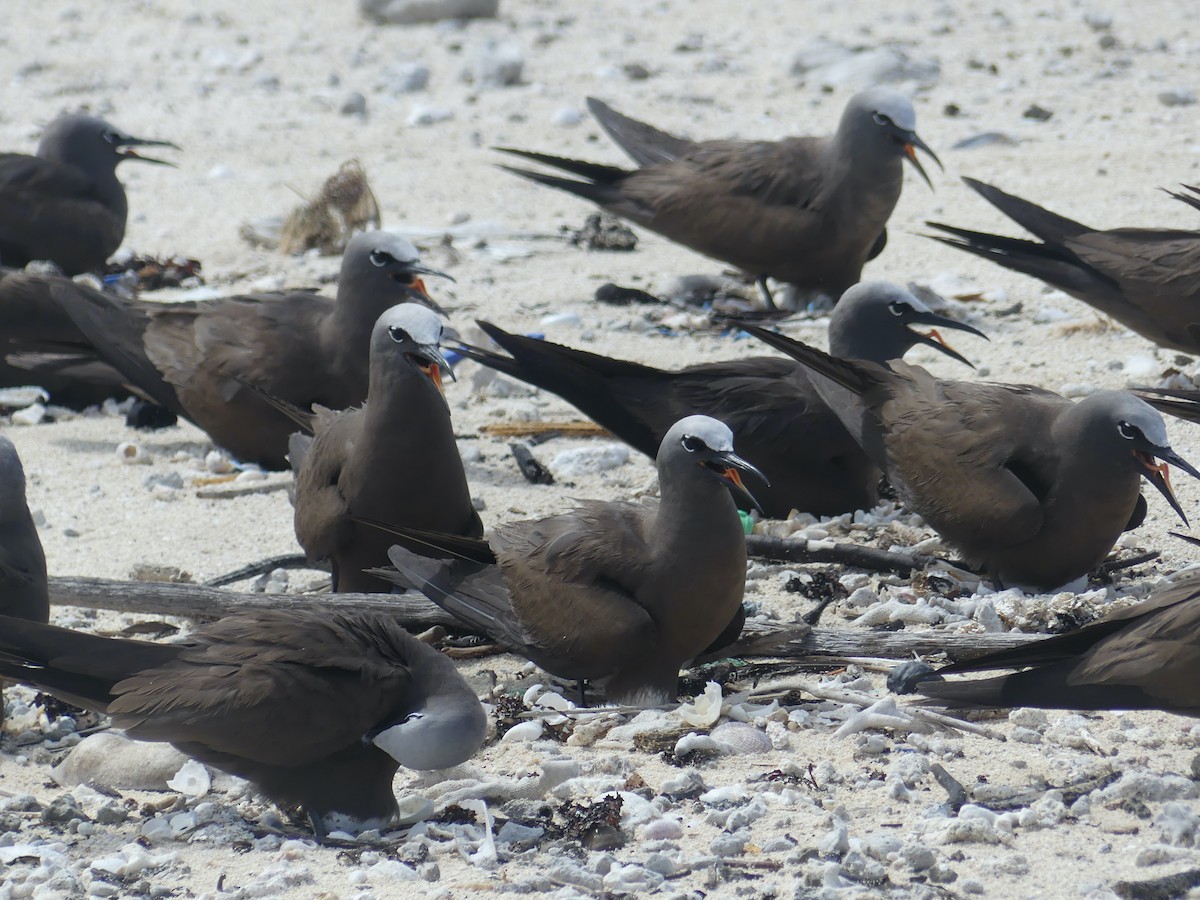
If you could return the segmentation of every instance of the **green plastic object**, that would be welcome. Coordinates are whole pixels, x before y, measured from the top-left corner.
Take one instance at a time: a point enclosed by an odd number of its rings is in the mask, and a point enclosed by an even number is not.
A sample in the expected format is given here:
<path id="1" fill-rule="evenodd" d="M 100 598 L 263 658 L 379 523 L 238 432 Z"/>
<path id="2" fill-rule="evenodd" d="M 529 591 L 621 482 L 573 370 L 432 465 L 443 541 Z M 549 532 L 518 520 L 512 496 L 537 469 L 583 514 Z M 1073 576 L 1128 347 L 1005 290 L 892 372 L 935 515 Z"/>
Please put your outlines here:
<path id="1" fill-rule="evenodd" d="M 754 524 L 754 518 L 748 513 L 739 509 L 738 513 L 741 520 L 745 535 L 752 535 Z"/>

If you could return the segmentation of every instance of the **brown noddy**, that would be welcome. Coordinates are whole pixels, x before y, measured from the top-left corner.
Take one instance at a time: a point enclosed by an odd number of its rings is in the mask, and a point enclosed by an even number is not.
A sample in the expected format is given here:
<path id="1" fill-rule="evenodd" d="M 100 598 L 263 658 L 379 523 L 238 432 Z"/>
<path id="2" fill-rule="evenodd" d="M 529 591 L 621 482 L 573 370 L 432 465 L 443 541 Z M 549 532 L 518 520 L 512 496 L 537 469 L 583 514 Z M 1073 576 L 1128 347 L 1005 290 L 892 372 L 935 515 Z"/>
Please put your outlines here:
<path id="1" fill-rule="evenodd" d="M 370 385 L 364 406 L 340 412 L 318 409 L 312 420 L 313 436 L 293 434 L 288 455 L 296 475 L 294 521 L 297 538 L 311 560 L 330 560 L 335 592 L 385 591 L 387 583 L 363 570 L 388 565 L 388 549 L 395 541 L 385 532 L 358 522 L 355 517 L 480 538 L 484 529 L 472 501 L 454 437 L 449 410 L 442 389 L 442 373 L 453 374 L 440 349 L 443 328 L 437 315 L 424 306 L 409 302 L 387 310 L 376 323 L 370 345 Z"/>
<path id="2" fill-rule="evenodd" d="M 398 813 L 391 782 L 400 765 L 415 769 L 443 769 L 462 763 L 479 750 L 486 732 L 486 717 L 478 700 L 449 659 L 407 633 L 387 614 L 302 607 L 241 613 L 198 628 L 181 643 L 163 644 L 98 636 L 0 616 L 0 676 L 37 687 L 76 705 L 105 713 L 136 739 L 169 742 L 187 755 L 253 782 L 272 802 L 303 805 L 317 833 L 385 827 Z"/>
<path id="3" fill-rule="evenodd" d="M 45 624 L 49 617 L 49 598 L 46 561 L 40 539 L 26 501 L 26 481 L 23 467 L 15 446 L 7 437 L 0 435 L 0 615 L 20 618 Z"/>
<path id="4" fill-rule="evenodd" d="M 373 327 L 381 314 L 396 303 L 412 300 L 443 312 L 429 296 L 421 275 L 449 276 L 420 262 L 417 250 L 408 240 L 382 230 L 357 234 L 346 246 L 335 300 L 309 291 L 263 293 L 212 300 L 173 303 L 129 302 L 67 282 L 56 283 L 53 293 L 100 357 L 120 371 L 139 394 L 193 422 L 238 459 L 274 469 L 285 469 L 289 436 L 296 430 L 293 421 L 262 398 L 250 385 L 301 409 L 311 409 L 314 404 L 337 410 L 359 405 L 366 399 L 369 377 L 368 348 Z"/>
<path id="5" fill-rule="evenodd" d="M 1125 391 L 1100 391 L 1074 403 L 1052 392 L 1031 386 L 939 380 L 922 368 L 896 360 L 884 365 L 863 361 L 839 360 L 790 338 L 749 325 L 749 332 L 833 382 L 816 384 L 865 452 L 883 471 L 905 504 L 972 562 L 982 563 L 997 582 L 1048 590 L 1082 577 L 1103 560 L 1122 532 L 1142 524 L 1147 506 L 1140 492 L 1141 477 L 1150 481 L 1187 523 L 1167 478 L 1170 463 L 1199 478 L 1200 473 L 1171 449 L 1163 420 L 1151 406 Z"/>
<path id="6" fill-rule="evenodd" d="M 1200 577 L 1193 572 L 1156 590 L 1146 602 L 1133 606 L 1073 632 L 1055 636 L 1017 648 L 991 653 L 933 671 L 923 665 L 898 684 L 889 678 L 889 686 L 901 693 L 917 692 L 957 707 L 1032 707 L 1058 709 L 1101 710 L 1156 709 L 1196 717 L 1200 712 Z M 940 680 L 943 675 L 1009 668 L 1022 671 L 981 679 Z"/>
<path id="7" fill-rule="evenodd" d="M 404 529 L 392 529 L 405 542 L 388 553 L 395 568 L 384 576 L 417 589 L 465 623 L 554 674 L 577 681 L 607 679 L 606 694 L 611 702 L 648 705 L 675 699 L 679 666 L 708 647 L 740 612 L 745 583 L 746 555 L 744 531 L 730 492 L 748 493 L 738 472 L 761 473 L 734 452 L 732 431 L 708 416 L 689 416 L 676 423 L 664 436 L 657 458 L 661 498 L 656 505 L 588 500 L 569 513 L 499 526 L 486 541 Z"/>
<path id="8" fill-rule="evenodd" d="M 932 222 L 926 223 L 952 236 L 933 239 L 1039 279 L 1086 303 L 1161 346 L 1193 354 L 1200 353 L 1200 232 L 1165 228 L 1123 228 L 1098 231 L 976 180 L 964 177 L 965 182 L 991 204 L 1039 239 L 1034 241 L 978 232 Z M 1194 206 L 1200 203 L 1196 198 L 1175 194 L 1171 195 Z"/>
<path id="9" fill-rule="evenodd" d="M 86 338 L 51 293 L 52 286 L 63 279 L 0 266 L 0 387 L 36 385 L 46 390 L 54 404 L 79 409 L 103 403 L 107 398 L 124 399 L 130 395 L 122 375 L 97 357 Z"/>
<path id="10" fill-rule="evenodd" d="M 509 356 L 470 346 L 456 348 L 471 359 L 557 394 L 645 455 L 654 456 L 668 428 L 681 417 L 695 413 L 711 415 L 731 427 L 738 448 L 770 478 L 770 486 L 754 493 L 765 515 L 784 518 L 794 509 L 821 516 L 873 507 L 878 500 L 880 474 L 814 388 L 807 369 L 791 359 L 756 357 L 690 366 L 677 371 L 663 370 L 509 333 L 488 322 L 477 323 Z M 835 307 L 829 323 L 829 344 L 833 356 L 882 362 L 900 357 L 915 344 L 925 344 L 971 365 L 943 341 L 936 328 L 950 328 L 986 337 L 970 325 L 936 314 L 904 288 L 885 282 L 863 282 L 849 289 Z M 918 324 L 934 328 L 928 335 L 914 329 Z"/>
<path id="11" fill-rule="evenodd" d="M 138 146 L 179 148 L 171 142 L 132 137 L 99 118 L 70 113 L 56 118 L 46 127 L 35 154 L 0 153 L 0 265 L 21 267 L 33 260 L 52 260 L 69 275 L 101 270 L 108 258 L 118 249 L 124 237 L 128 207 L 124 189 L 116 175 L 117 166 L 126 159 L 164 165 L 173 164 L 137 153 Z"/>
<path id="12" fill-rule="evenodd" d="M 510 172 L 594 202 L 606 210 L 705 255 L 729 263 L 757 279 L 769 304 L 768 277 L 835 298 L 860 279 L 863 265 L 881 252 L 886 242 L 886 224 L 901 194 L 904 159 L 910 161 L 928 184 L 929 180 L 916 155 L 917 148 L 938 159 L 916 134 L 915 112 L 909 100 L 890 88 L 874 87 L 852 96 L 833 135 L 768 141 L 723 140 L 696 142 L 680 139 L 617 113 L 595 99 L 588 99 L 589 109 L 612 138 L 640 165 L 632 170 L 509 148 L 497 149 L 577 176 L 573 178 L 505 167 Z"/>

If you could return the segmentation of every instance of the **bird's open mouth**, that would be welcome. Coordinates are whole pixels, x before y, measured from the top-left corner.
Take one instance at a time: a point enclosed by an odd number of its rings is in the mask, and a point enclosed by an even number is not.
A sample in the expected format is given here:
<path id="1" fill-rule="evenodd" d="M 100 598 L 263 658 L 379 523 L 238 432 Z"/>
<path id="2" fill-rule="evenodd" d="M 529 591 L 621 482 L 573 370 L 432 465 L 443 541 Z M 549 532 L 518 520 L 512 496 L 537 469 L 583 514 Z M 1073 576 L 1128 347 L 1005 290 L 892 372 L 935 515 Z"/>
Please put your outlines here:
<path id="1" fill-rule="evenodd" d="M 1169 473 L 1169 465 L 1165 462 L 1160 462 L 1152 455 L 1140 450 L 1133 450 L 1133 455 L 1144 470 L 1143 474 L 1159 491 L 1177 513 L 1186 525 L 1189 524 L 1188 520 L 1171 487 Z"/>
<path id="2" fill-rule="evenodd" d="M 437 389 L 444 397 L 445 395 L 440 365 L 436 362 L 424 358 L 415 354 L 407 354 L 414 362 L 422 373 L 429 378 Z"/>

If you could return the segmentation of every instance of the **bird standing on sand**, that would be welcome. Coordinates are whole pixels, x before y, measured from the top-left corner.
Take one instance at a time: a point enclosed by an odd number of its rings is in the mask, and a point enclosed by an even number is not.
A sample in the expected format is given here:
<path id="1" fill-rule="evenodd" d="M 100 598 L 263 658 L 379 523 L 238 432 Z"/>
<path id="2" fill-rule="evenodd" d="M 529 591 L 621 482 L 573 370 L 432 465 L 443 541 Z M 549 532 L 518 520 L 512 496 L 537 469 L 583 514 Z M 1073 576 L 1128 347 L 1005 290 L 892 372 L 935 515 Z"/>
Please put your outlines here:
<path id="1" fill-rule="evenodd" d="M 605 690 L 609 702 L 650 706 L 675 699 L 680 665 L 705 650 L 740 612 L 746 575 L 746 548 L 743 527 L 729 491 L 747 493 L 738 472 L 761 473 L 734 452 L 732 433 L 724 424 L 705 416 L 691 416 L 678 421 L 664 437 L 657 459 L 661 498 L 658 503 L 586 501 L 567 514 L 501 525 L 486 541 L 394 528 L 404 544 L 389 551 L 395 570 L 384 574 L 399 583 L 416 588 L 456 617 L 553 674 L 579 681 L 607 678 Z"/>
<path id="2" fill-rule="evenodd" d="M 1168 480 L 1168 462 L 1199 478 L 1200 473 L 1171 449 L 1163 420 L 1153 408 L 1126 391 L 1100 391 L 1075 403 L 1033 386 L 939 380 L 924 369 L 895 360 L 885 366 L 863 361 L 840 360 L 785 336 L 748 325 L 751 333 L 807 366 L 832 384 L 820 381 L 816 385 L 870 458 L 882 469 L 907 508 L 916 513 L 970 561 L 983 564 L 992 577 L 1004 584 L 1049 590 L 1085 575 L 1103 560 L 1122 532 L 1141 525 L 1148 509 L 1139 489 L 1143 476 L 1156 487 L 1187 523 Z"/>
<path id="3" fill-rule="evenodd" d="M 60 279 L 51 292 L 88 339 L 94 352 L 121 372 L 138 393 L 196 424 L 236 458 L 274 469 L 286 468 L 288 441 L 296 426 L 290 418 L 272 407 L 251 386 L 307 411 L 315 404 L 339 410 L 363 403 L 368 390 L 370 337 L 379 315 L 395 304 L 411 300 L 442 311 L 427 293 L 421 275 L 448 276 L 421 263 L 416 249 L 409 241 L 381 230 L 356 235 L 348 244 L 341 266 L 336 301 L 310 291 L 290 291 L 170 304 L 128 302 Z"/>
<path id="4" fill-rule="evenodd" d="M 603 128 L 640 166 L 632 170 L 510 148 L 497 149 L 578 176 L 573 178 L 509 168 L 514 174 L 572 193 L 707 256 L 727 262 L 757 280 L 769 306 L 774 306 L 766 280 L 773 277 L 805 292 L 823 294 L 834 300 L 860 279 L 863 265 L 881 252 L 886 242 L 886 224 L 901 194 L 904 159 L 912 163 L 926 183 L 930 182 L 915 153 L 919 148 L 941 165 L 933 151 L 916 135 L 915 111 L 907 98 L 890 88 L 874 87 L 852 96 L 833 136 L 793 138 L 776 141 L 688 141 L 619 114 L 596 99 L 588 99 L 589 108 Z"/>
<path id="5" fill-rule="evenodd" d="M 700 364 L 671 372 L 505 332 L 489 322 L 478 323 L 509 356 L 466 345 L 457 349 L 472 359 L 559 395 L 643 454 L 654 456 L 667 430 L 681 417 L 695 413 L 710 415 L 731 427 L 738 448 L 764 472 L 771 485 L 754 493 L 766 516 L 782 518 L 794 509 L 820 516 L 871 508 L 878 501 L 879 473 L 816 390 L 806 368 L 794 361 L 771 356 Z M 959 361 L 967 361 L 943 341 L 936 328 L 960 330 L 983 337 L 976 328 L 937 314 L 902 287 L 884 282 L 863 282 L 849 289 L 834 309 L 829 323 L 829 346 L 833 356 L 882 362 L 902 357 L 915 344 L 929 345 Z M 928 335 L 914 329 L 921 324 L 935 328 Z"/>
<path id="6" fill-rule="evenodd" d="M 73 114 L 58 117 L 46 127 L 34 156 L 15 153 L 0 154 L 0 265 L 20 268 L 33 260 L 53 260 L 67 275 L 99 271 L 124 240 L 128 206 L 124 188 L 116 176 L 117 165 L 128 159 L 163 165 L 172 163 L 138 154 L 134 147 L 178 147 L 171 142 L 132 137 L 99 118 Z"/>
<path id="7" fill-rule="evenodd" d="M 1101 231 L 1083 225 L 974 179 L 964 178 L 964 182 L 999 210 L 1038 238 L 1038 242 L 968 230 L 932 222 L 927 224 L 952 236 L 931 236 L 941 242 L 1041 280 L 1086 303 L 1161 346 L 1192 354 L 1200 353 L 1200 232 L 1165 228 L 1123 228 Z M 1187 188 L 1194 194 L 1171 193 L 1175 198 L 1200 209 L 1196 188 Z"/>
<path id="8" fill-rule="evenodd" d="M 388 584 L 363 570 L 387 565 L 391 536 L 355 520 L 354 516 L 452 534 L 480 538 L 484 529 L 472 501 L 456 444 L 448 407 L 442 389 L 442 374 L 452 372 L 440 350 L 442 327 L 437 315 L 424 306 L 408 302 L 386 311 L 377 321 L 370 344 L 370 385 L 364 406 L 335 413 L 318 407 L 311 419 L 312 436 L 293 434 L 288 455 L 296 475 L 294 520 L 297 537 L 310 559 L 330 559 L 335 592 L 385 591 Z"/>
<path id="9" fill-rule="evenodd" d="M 478 700 L 449 659 L 407 633 L 388 615 L 302 607 L 241 613 L 199 628 L 180 643 L 163 644 L 103 637 L 0 616 L 0 677 L 27 683 L 73 704 L 108 714 L 135 739 L 168 742 L 189 756 L 254 783 L 273 803 L 303 806 L 317 834 L 383 828 L 399 814 L 391 783 L 399 767 L 433 770 L 459 765 L 479 750 L 486 732 L 486 717 Z"/>

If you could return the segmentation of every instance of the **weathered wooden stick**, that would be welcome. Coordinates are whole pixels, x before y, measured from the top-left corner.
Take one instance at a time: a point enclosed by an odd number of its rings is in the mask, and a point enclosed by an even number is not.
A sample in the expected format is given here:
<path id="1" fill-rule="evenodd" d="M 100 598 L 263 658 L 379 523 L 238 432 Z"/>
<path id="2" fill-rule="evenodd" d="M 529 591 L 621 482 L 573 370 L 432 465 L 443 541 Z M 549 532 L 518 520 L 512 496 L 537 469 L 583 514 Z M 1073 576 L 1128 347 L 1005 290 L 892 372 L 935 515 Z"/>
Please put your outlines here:
<path id="1" fill-rule="evenodd" d="M 766 656 L 790 659 L 825 656 L 840 657 L 863 657 L 890 659 L 907 659 L 944 652 L 950 660 L 968 659 L 982 654 L 1024 645 L 1048 636 L 1006 632 L 998 633 L 952 634 L 935 631 L 917 631 L 877 632 L 853 629 L 814 628 L 808 634 L 771 646 L 763 634 L 749 635 L 720 651 L 721 657 Z M 749 645 L 746 651 L 742 650 L 743 641 Z"/>
<path id="2" fill-rule="evenodd" d="M 747 551 L 753 557 L 784 562 L 805 563 L 838 563 L 876 571 L 893 572 L 902 575 L 908 575 L 938 561 L 937 557 L 883 550 L 853 544 L 824 541 L 774 537 L 763 535 L 748 535 L 747 540 Z"/>
<path id="3" fill-rule="evenodd" d="M 58 577 L 49 579 L 52 604 L 135 613 L 210 619 L 254 609 L 284 609 L 311 602 L 331 609 L 375 611 L 391 613 L 406 627 L 423 629 L 436 625 L 463 627 L 456 619 L 423 597 L 412 594 L 246 594 L 191 584 L 128 582 L 83 578 Z M 779 630 L 773 642 L 769 633 L 749 633 L 736 643 L 720 651 L 717 657 L 766 656 L 790 659 L 814 657 L 863 657 L 897 659 L 943 652 L 952 660 L 974 657 L 982 653 L 1024 645 L 1043 636 L 1010 633 L 952 634 L 932 631 L 910 632 L 879 632 L 817 628 L 805 633 L 793 626 Z"/>

